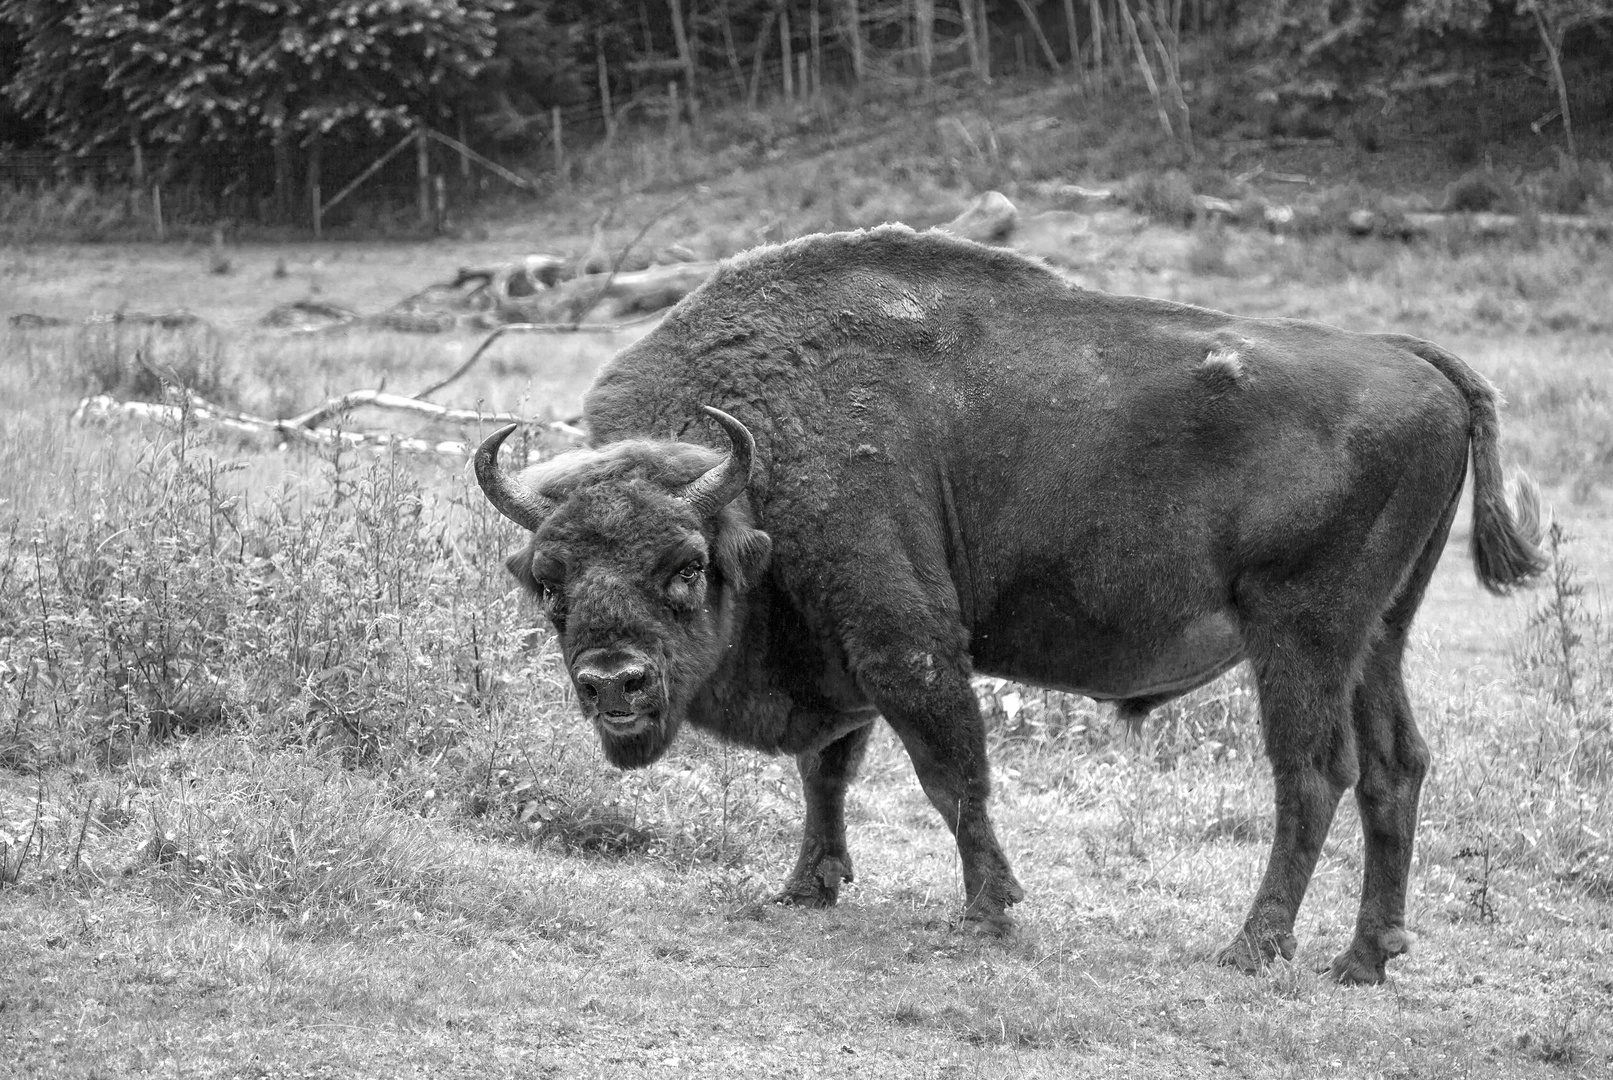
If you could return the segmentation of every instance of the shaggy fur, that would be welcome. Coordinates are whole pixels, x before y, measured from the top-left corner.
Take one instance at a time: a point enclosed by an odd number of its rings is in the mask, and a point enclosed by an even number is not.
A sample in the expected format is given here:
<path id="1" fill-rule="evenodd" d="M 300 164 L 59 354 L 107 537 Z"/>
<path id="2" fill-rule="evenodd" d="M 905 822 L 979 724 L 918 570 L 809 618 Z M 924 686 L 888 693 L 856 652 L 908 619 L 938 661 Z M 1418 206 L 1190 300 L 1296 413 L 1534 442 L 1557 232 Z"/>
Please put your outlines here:
<path id="1" fill-rule="evenodd" d="M 1365 825 L 1366 862 L 1357 932 L 1331 969 L 1341 982 L 1380 981 L 1387 958 L 1409 947 L 1403 907 L 1419 789 L 1429 756 L 1409 709 L 1400 666 L 1407 631 L 1452 524 L 1470 455 L 1476 475 L 1474 558 L 1484 585 L 1499 592 L 1527 581 L 1543 566 L 1534 536 L 1518 527 L 1501 496 L 1495 393 L 1456 357 L 1417 339 L 1359 335 L 1301 321 L 1245 319 L 1185 305 L 1079 290 L 1033 260 L 943 236 L 890 228 L 809 238 L 739 256 L 602 372 L 585 403 L 595 447 L 516 478 L 537 518 L 527 564 L 544 564 L 570 602 L 560 633 L 569 663 L 584 648 L 611 650 L 612 663 L 653 666 L 666 682 L 656 729 L 608 754 L 626 766 L 653 759 L 684 720 L 747 746 L 797 755 L 807 808 L 800 858 L 780 898 L 810 905 L 832 904 L 851 872 L 842 804 L 876 713 L 902 738 L 924 790 L 957 837 L 969 915 L 996 923 L 1022 894 L 988 820 L 984 729 L 969 679 L 977 670 L 1117 702 L 1128 721 L 1247 659 L 1259 684 L 1264 737 L 1276 780 L 1276 830 L 1268 868 L 1244 923 L 1220 959 L 1250 970 L 1294 949 L 1293 923 L 1340 795 L 1353 785 Z M 711 520 L 697 520 L 676 495 L 729 441 L 701 412 L 709 404 L 739 417 L 757 441 L 748 491 Z M 667 570 L 695 542 L 714 562 L 696 607 L 678 607 Z"/>

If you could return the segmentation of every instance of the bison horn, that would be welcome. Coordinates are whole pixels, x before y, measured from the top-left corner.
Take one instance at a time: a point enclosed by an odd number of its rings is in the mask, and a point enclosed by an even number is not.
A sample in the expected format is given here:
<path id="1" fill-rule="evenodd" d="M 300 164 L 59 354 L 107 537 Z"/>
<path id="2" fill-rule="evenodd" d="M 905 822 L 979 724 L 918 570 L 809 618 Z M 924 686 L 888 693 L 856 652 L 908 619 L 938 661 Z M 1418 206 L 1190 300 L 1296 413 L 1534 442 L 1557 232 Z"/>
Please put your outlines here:
<path id="1" fill-rule="evenodd" d="M 475 474 L 479 485 L 490 502 L 500 513 L 524 528 L 535 531 L 542 523 L 542 517 L 534 512 L 534 508 L 513 489 L 504 473 L 499 468 L 497 459 L 502 444 L 518 425 L 510 424 L 489 435 L 478 448 L 474 457 Z"/>
<path id="2" fill-rule="evenodd" d="M 723 461 L 689 483 L 681 494 L 704 518 L 713 515 L 737 496 L 748 484 L 752 469 L 755 445 L 752 435 L 744 425 L 728 413 L 710 406 L 703 406 L 703 410 L 725 430 L 732 444 L 731 451 Z"/>

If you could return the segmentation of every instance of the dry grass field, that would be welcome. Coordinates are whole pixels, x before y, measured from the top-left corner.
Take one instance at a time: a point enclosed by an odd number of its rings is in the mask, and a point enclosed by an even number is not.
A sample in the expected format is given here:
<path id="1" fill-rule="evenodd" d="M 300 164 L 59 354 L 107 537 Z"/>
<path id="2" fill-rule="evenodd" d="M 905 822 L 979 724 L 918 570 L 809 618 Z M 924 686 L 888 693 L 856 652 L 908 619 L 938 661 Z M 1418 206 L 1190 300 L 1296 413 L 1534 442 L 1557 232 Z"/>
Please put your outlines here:
<path id="1" fill-rule="evenodd" d="M 1403 244 L 1186 229 L 1129 218 L 1074 219 L 1033 246 L 1088 285 L 1437 338 L 1504 389 L 1507 463 L 1539 478 L 1562 531 L 1554 583 L 1502 602 L 1475 585 L 1460 524 L 1419 621 L 1409 682 L 1435 761 L 1425 794 L 1408 918 L 1421 943 L 1381 987 L 1339 989 L 1313 972 L 1348 940 L 1361 868 L 1360 827 L 1346 798 L 1301 916 L 1299 955 L 1254 978 L 1212 965 L 1257 884 L 1271 830 L 1271 795 L 1248 681 L 1238 672 L 1159 713 L 1145 748 L 1123 745 L 1108 713 L 1085 701 L 982 680 L 996 771 L 995 817 L 1028 895 L 1012 939 L 981 938 L 955 924 L 962 896 L 954 846 L 893 739 L 881 734 L 848 804 L 858 878 L 835 911 L 809 914 L 764 903 L 792 860 L 800 816 L 794 766 L 686 735 L 668 759 L 640 773 L 615 773 L 575 714 L 563 668 L 501 566 L 518 537 L 475 491 L 464 462 L 355 452 L 261 451 L 193 427 L 77 426 L 67 419 L 82 394 L 119 387 L 143 358 L 190 372 L 240 409 L 286 416 L 332 393 L 381 384 L 408 394 L 454 368 L 477 338 L 368 333 L 289 336 L 255 326 L 269 305 L 314 293 L 371 312 L 471 263 L 547 248 L 580 251 L 599 207 L 581 199 L 468 241 L 232 247 L 230 274 L 210 274 L 207 247 L 34 247 L 0 253 L 0 316 L 190 308 L 217 330 L 173 332 L 99 325 L 0 332 L 0 756 L 0 1074 L 24 1077 L 1021 1077 L 1606 1076 L 1613 1067 L 1613 636 L 1601 583 L 1613 581 L 1613 255 L 1585 242 Z M 712 186 L 646 238 L 712 255 L 816 227 L 949 217 L 962 192 L 871 199 L 820 220 L 820 202 L 799 195 L 830 165 Z M 440 401 L 539 417 L 573 415 L 593 370 L 631 335 L 508 338 Z M 616 245 L 673 196 L 623 200 Z"/>

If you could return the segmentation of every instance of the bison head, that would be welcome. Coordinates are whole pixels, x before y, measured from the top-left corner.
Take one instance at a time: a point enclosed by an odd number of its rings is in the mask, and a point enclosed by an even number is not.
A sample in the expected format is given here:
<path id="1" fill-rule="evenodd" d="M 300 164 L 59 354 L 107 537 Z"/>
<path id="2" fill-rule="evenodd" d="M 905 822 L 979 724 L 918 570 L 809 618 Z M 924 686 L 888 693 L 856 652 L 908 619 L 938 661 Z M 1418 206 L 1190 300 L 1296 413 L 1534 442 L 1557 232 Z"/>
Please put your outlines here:
<path id="1" fill-rule="evenodd" d="M 621 768 L 641 767 L 661 757 L 680 727 L 692 700 L 717 670 L 732 639 L 741 595 L 766 569 L 772 545 L 768 535 L 752 527 L 748 501 L 739 498 L 750 478 L 755 443 L 746 427 L 726 413 L 706 407 L 733 444 L 726 454 L 688 443 L 631 440 L 566 454 L 509 477 L 499 470 L 496 455 L 514 425 L 492 434 L 477 451 L 474 469 L 483 492 L 501 513 L 533 533 L 529 544 L 506 561 L 511 572 L 541 602 L 557 634 L 562 654 L 584 712 L 598 730 L 607 759 Z"/>

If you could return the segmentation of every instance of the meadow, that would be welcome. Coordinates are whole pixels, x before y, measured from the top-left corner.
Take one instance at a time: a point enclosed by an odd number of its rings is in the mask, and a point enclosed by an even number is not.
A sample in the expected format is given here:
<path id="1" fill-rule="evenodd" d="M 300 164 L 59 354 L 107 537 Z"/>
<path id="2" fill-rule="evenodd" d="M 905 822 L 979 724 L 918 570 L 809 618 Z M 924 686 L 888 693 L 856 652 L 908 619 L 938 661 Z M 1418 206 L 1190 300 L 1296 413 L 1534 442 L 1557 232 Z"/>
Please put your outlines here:
<path id="1" fill-rule="evenodd" d="M 71 424 L 81 395 L 134 390 L 153 369 L 179 375 L 239 409 L 284 416 L 360 386 L 410 393 L 453 369 L 480 338 L 371 332 L 286 336 L 254 322 L 271 304 L 314 294 L 371 312 L 467 265 L 543 249 L 581 251 L 607 199 L 579 197 L 460 241 L 234 246 L 220 275 L 205 245 L 26 246 L 0 255 L 0 316 L 43 311 L 75 323 L 0 334 L 0 750 L 0 1073 L 27 1077 L 1033 1076 L 1603 1076 L 1613 1065 L 1613 638 L 1602 583 L 1613 580 L 1613 256 L 1589 241 L 1425 242 L 1274 235 L 1097 216 L 1036 246 L 1083 285 L 1436 338 L 1495 381 L 1506 396 L 1504 457 L 1542 482 L 1556 524 L 1552 580 L 1502 601 L 1473 582 L 1464 511 L 1417 625 L 1408 681 L 1435 760 L 1425 791 L 1407 920 L 1421 942 L 1380 988 L 1338 988 L 1314 973 L 1349 939 L 1361 869 L 1360 825 L 1346 797 L 1300 917 L 1298 956 L 1251 978 L 1212 964 L 1255 888 L 1271 834 L 1271 794 L 1248 677 L 1239 671 L 1158 713 L 1143 745 L 1126 744 L 1107 710 L 1080 699 L 982 679 L 996 779 L 993 814 L 1028 895 L 1010 939 L 981 938 L 956 924 L 962 894 L 953 843 L 888 732 L 879 736 L 847 806 L 858 879 L 828 913 L 767 904 L 795 855 L 800 800 L 793 766 L 689 734 L 661 764 L 625 775 L 604 764 L 536 610 L 518 597 L 501 561 L 519 538 L 481 499 L 464 461 L 363 451 L 261 450 L 198 427 Z M 848 194 L 833 158 L 709 186 L 646 238 L 712 256 L 815 228 L 950 218 L 965 190 Z M 439 401 L 541 418 L 574 417 L 593 370 L 641 329 L 617 335 L 508 337 Z M 77 320 L 97 312 L 178 308 L 205 316 L 208 327 L 175 331 Z M 615 246 L 674 198 L 655 194 L 616 198 Z"/>

